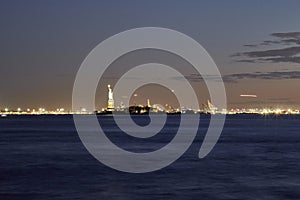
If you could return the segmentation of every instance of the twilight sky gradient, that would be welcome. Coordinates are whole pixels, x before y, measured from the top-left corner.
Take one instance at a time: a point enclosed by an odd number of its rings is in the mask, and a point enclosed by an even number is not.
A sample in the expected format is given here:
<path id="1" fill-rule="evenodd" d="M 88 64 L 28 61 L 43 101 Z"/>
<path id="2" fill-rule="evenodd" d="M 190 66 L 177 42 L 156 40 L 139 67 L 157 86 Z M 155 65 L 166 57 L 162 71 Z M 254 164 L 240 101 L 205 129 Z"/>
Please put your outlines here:
<path id="1" fill-rule="evenodd" d="M 18 107 L 24 108 L 43 107 L 50 109 L 55 109 L 59 107 L 71 108 L 73 82 L 77 71 L 84 58 L 98 43 L 115 34 L 128 29 L 151 26 L 170 28 L 184 33 L 193 38 L 205 47 L 215 61 L 224 77 L 228 100 L 228 107 L 233 108 L 238 107 L 285 106 L 300 107 L 300 95 L 299 91 L 300 75 L 300 2 L 295 0 L 281 1 L 261 1 L 257 0 L 245 1 L 234 0 L 222 1 L 154 1 L 98 1 L 54 0 L 48 1 L 30 0 L 26 1 L 8 0 L 2 0 L 0 8 L 0 109 L 7 107 L 14 109 Z M 159 60 L 160 56 L 169 56 L 170 62 L 179 64 L 169 55 L 158 55 L 153 51 L 150 55 L 134 56 L 122 59 L 114 64 L 114 69 L 104 77 L 103 86 L 99 87 L 97 94 L 98 108 L 106 106 L 106 84 L 111 82 L 112 86 L 118 73 L 124 71 L 124 66 L 134 63 L 133 59 L 137 58 L 146 60 L 150 58 Z M 146 98 L 151 98 L 153 103 L 159 103 L 163 104 L 172 100 L 165 100 L 171 95 L 157 95 L 159 90 L 164 91 L 155 86 L 139 91 L 141 95 L 133 101 L 144 104 Z M 201 79 L 191 73 L 187 75 L 194 84 L 198 84 L 199 92 L 198 97 L 202 103 L 208 98 Z M 239 94 L 256 94 L 259 98 L 241 98 Z M 182 63 L 181 68 L 187 67 Z"/>

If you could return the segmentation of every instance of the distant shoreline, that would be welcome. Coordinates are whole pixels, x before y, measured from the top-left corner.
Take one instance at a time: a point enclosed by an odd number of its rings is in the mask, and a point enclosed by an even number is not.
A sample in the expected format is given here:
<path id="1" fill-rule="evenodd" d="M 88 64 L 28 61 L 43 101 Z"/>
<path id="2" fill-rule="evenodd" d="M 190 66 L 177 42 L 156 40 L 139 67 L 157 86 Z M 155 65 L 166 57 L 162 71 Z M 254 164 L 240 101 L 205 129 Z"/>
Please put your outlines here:
<path id="1" fill-rule="evenodd" d="M 151 115 L 164 115 L 162 114 L 171 115 L 201 115 L 205 116 L 218 115 L 229 115 L 227 116 L 234 115 L 256 115 L 263 116 L 267 115 L 272 116 L 287 116 L 300 115 L 300 114 L 290 114 L 292 113 L 285 114 L 267 113 L 269 114 L 255 113 L 228 113 L 224 114 L 220 113 L 213 114 L 207 113 L 197 113 L 193 114 L 189 113 L 188 114 L 174 113 L 151 113 Z M 0 115 L 0 118 L 3 118 L 11 116 L 64 116 L 83 115 L 90 116 L 94 115 L 99 116 L 112 116 L 115 114 L 100 113 L 102 114 L 96 113 L 98 114 L 89 114 L 91 113 L 80 114 L 76 113 L 72 114 L 65 113 L 67 114 L 4 114 Z M 136 116 L 147 116 L 150 114 L 146 113 L 142 113 L 144 114 L 131 114 L 129 115 Z M 118 113 L 114 115 L 127 115 L 130 113 Z"/>

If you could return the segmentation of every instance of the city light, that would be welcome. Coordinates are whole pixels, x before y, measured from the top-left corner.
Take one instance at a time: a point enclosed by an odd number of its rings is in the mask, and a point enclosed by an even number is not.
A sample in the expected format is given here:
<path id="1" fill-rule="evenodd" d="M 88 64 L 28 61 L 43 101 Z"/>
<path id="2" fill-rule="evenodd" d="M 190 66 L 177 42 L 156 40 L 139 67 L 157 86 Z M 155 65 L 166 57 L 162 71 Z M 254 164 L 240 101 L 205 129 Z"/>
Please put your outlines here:
<path id="1" fill-rule="evenodd" d="M 212 115 L 217 114 L 227 115 L 246 114 L 273 115 L 296 115 L 300 114 L 300 110 L 291 108 L 283 108 L 277 107 L 273 108 L 269 107 L 259 108 L 236 108 L 230 109 L 218 108 L 214 105 L 213 105 L 209 99 L 205 104 L 198 103 L 204 106 L 200 109 L 196 110 L 186 107 L 176 108 L 167 103 L 164 107 L 159 104 L 150 105 L 150 98 L 146 99 L 145 105 L 134 105 L 127 107 L 122 103 L 118 106 L 115 107 L 111 85 L 108 85 L 108 99 L 107 106 L 108 107 L 93 111 L 89 111 L 83 107 L 78 110 L 65 110 L 64 108 L 60 107 L 54 110 L 48 110 L 43 107 L 37 108 L 27 108 L 26 110 L 22 110 L 19 106 L 17 109 L 10 109 L 6 107 L 3 109 L 0 108 L 0 116 L 5 117 L 8 115 L 57 115 L 80 114 L 111 114 L 112 112 L 121 113 L 141 114 L 150 113 L 156 113 L 179 114 L 208 114 Z M 240 96 L 242 97 L 257 98 L 257 96 L 252 94 L 241 94 Z M 139 95 L 135 93 L 133 96 L 136 97 Z"/>

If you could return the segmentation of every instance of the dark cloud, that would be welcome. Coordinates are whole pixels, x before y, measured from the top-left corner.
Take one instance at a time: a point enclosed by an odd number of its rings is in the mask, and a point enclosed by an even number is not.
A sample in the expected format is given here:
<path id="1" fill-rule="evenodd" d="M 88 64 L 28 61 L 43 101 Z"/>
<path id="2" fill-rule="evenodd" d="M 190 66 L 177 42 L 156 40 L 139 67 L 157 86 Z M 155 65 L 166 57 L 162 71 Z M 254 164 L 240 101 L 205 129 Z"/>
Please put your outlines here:
<path id="1" fill-rule="evenodd" d="M 300 58 L 298 55 L 297 57 L 293 56 L 294 57 L 284 57 L 272 58 L 260 59 L 263 61 L 270 61 L 275 63 L 282 62 L 289 62 L 296 63 L 300 63 Z"/>
<path id="2" fill-rule="evenodd" d="M 297 39 L 287 39 L 281 40 L 281 44 L 290 45 L 291 44 L 295 44 L 300 45 L 300 39 L 299 38 Z"/>
<path id="3" fill-rule="evenodd" d="M 300 38 L 300 32 L 286 32 L 284 33 L 273 33 L 270 35 L 276 37 L 281 38 Z"/>
<path id="4" fill-rule="evenodd" d="M 266 40 L 261 43 L 259 44 L 265 46 L 266 46 L 274 44 L 281 44 L 282 42 L 283 41 L 273 40 Z M 257 46 L 259 46 L 258 44 Z"/>
<path id="5" fill-rule="evenodd" d="M 191 82 L 200 82 L 204 81 L 204 79 L 209 81 L 222 82 L 222 78 L 220 76 L 210 75 L 202 75 L 202 76 L 199 74 L 192 74 L 188 75 L 183 76 L 185 77 L 181 76 L 171 78 L 173 79 L 178 80 L 183 80 L 183 78 L 184 78 Z"/>
<path id="6" fill-rule="evenodd" d="M 262 79 L 273 80 L 292 79 L 300 79 L 300 71 L 277 71 L 273 72 L 264 72 L 246 73 L 240 73 L 227 75 L 223 76 L 224 81 L 229 82 L 237 82 L 238 80 L 247 79 Z"/>
<path id="7" fill-rule="evenodd" d="M 251 44 L 247 44 L 242 46 L 249 47 L 257 47 L 259 45 Z"/>
<path id="8" fill-rule="evenodd" d="M 267 50 L 263 51 L 257 51 L 247 52 L 236 54 L 239 56 L 245 56 L 250 58 L 254 58 L 275 57 L 275 56 L 282 57 L 289 57 L 294 56 L 300 53 L 300 46 L 296 46 L 298 47 L 291 47 L 280 49 Z"/>
<path id="9" fill-rule="evenodd" d="M 185 76 L 186 79 L 192 82 L 200 82 L 204 81 L 204 78 L 209 81 L 214 81 L 218 82 L 221 81 L 228 83 L 236 83 L 240 80 L 250 79 L 271 80 L 293 79 L 300 79 L 300 71 L 276 71 L 272 72 L 263 72 L 243 73 L 239 73 L 226 75 L 222 76 L 222 81 L 218 76 L 214 76 L 210 75 L 202 76 L 198 74 L 191 74 L 187 76 Z M 181 76 L 178 77 L 173 77 L 173 79 L 180 80 L 184 78 Z"/>
<path id="10" fill-rule="evenodd" d="M 234 57 L 238 57 L 240 58 L 235 61 L 240 62 L 246 62 L 251 63 L 262 62 L 285 63 L 299 63 L 300 65 L 300 32 L 289 32 L 285 33 L 273 33 L 270 35 L 276 38 L 273 40 L 266 40 L 259 44 L 248 44 L 243 46 L 249 47 L 253 47 L 268 46 L 276 44 L 283 45 L 294 45 L 291 47 L 285 47 L 274 49 L 265 50 L 257 51 L 252 51 L 237 53 L 231 56 Z"/>
<path id="11" fill-rule="evenodd" d="M 239 59 L 241 60 L 236 60 L 236 62 L 250 63 L 257 63 L 257 60 L 251 59 Z"/>

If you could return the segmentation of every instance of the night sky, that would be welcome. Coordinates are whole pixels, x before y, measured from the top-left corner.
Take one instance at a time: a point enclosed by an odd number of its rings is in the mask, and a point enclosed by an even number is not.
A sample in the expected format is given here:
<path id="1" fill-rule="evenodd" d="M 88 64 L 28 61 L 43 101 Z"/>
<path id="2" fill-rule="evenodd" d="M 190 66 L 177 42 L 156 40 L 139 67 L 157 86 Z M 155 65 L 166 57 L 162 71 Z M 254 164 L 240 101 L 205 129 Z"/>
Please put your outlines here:
<path id="1" fill-rule="evenodd" d="M 35 108 L 44 107 L 48 109 L 64 108 L 71 109 L 72 99 L 72 89 L 76 74 L 83 60 L 92 49 L 102 41 L 113 35 L 126 30 L 139 27 L 162 27 L 177 30 L 193 38 L 205 47 L 217 64 L 225 82 L 229 108 L 242 107 L 259 107 L 264 106 L 285 107 L 289 106 L 299 108 L 300 104 L 299 84 L 300 80 L 300 1 L 261 1 L 257 0 L 245 1 L 160 1 L 82 1 L 67 0 L 32 1 L 2 0 L 0 8 L 0 109 L 7 107 L 12 109 L 21 108 Z M 112 70 L 107 72 L 97 92 L 97 108 L 106 107 L 107 83 L 114 84 L 116 77 L 137 58 L 150 59 L 170 58 L 170 64 L 174 63 L 184 68 L 185 64 L 165 53 L 153 52 L 148 55 L 144 51 L 144 55 L 129 55 L 115 63 Z M 165 89 L 155 86 L 141 88 L 138 97 L 134 100 L 138 103 L 146 103 L 145 99 L 150 98 L 153 103 L 166 103 L 175 104 L 176 100 L 168 99 L 169 95 L 161 95 Z M 204 83 L 192 76 L 191 80 L 198 88 L 197 92 L 200 102 L 204 102 L 208 98 Z M 240 97 L 240 94 L 256 94 L 257 98 Z"/>

